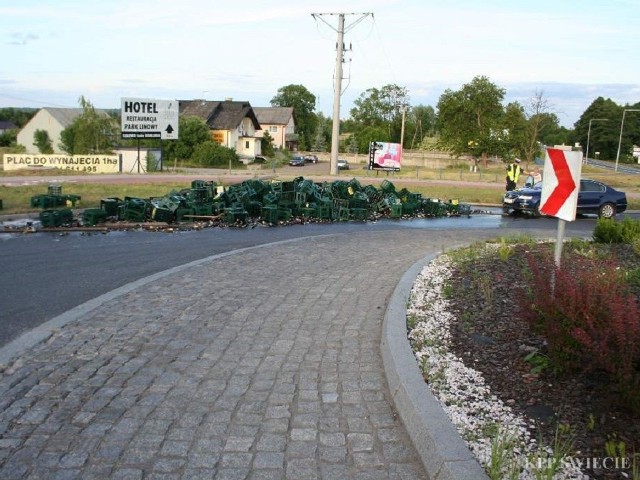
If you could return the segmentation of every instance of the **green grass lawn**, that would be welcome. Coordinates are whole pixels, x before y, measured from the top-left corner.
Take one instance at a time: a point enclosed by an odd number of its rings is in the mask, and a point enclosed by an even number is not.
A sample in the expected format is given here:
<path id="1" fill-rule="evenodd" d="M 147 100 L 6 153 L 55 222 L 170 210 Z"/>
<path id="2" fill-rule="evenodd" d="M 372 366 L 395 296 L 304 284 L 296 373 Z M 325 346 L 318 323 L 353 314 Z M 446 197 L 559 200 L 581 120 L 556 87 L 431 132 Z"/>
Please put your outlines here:
<path id="1" fill-rule="evenodd" d="M 165 182 L 161 183 L 137 184 L 122 185 L 106 184 L 76 183 L 72 184 L 62 183 L 62 195 L 78 195 L 82 198 L 76 207 L 81 208 L 100 208 L 100 199 L 112 197 L 123 198 L 127 196 L 143 198 L 161 197 L 173 191 L 177 191 L 191 186 L 183 183 Z M 40 210 L 30 207 L 30 201 L 33 196 L 47 194 L 47 187 L 43 185 L 34 186 L 0 187 L 0 197 L 3 201 L 3 207 L 2 214 L 27 213 Z"/>

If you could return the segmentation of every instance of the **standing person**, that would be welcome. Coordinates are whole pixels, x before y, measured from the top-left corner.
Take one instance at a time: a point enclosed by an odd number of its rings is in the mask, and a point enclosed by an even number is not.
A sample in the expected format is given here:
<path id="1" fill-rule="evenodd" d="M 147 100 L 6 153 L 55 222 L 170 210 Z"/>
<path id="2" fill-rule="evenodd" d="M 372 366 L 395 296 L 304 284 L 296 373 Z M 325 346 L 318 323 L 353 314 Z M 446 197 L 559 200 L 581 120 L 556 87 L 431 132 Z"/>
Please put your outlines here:
<path id="1" fill-rule="evenodd" d="M 519 158 L 515 158 L 513 162 L 507 166 L 506 183 L 506 191 L 510 191 L 515 189 L 520 175 L 524 172 L 520 164 L 521 160 Z"/>
<path id="2" fill-rule="evenodd" d="M 537 183 L 541 181 L 542 181 L 542 175 L 539 168 L 535 167 L 533 171 L 528 171 L 523 172 L 527 175 L 526 181 L 525 179 L 525 187 L 532 187 Z"/>
<path id="3" fill-rule="evenodd" d="M 534 184 L 539 182 L 542 181 L 542 174 L 539 167 L 535 167 L 534 171 L 529 174 L 533 177 Z"/>

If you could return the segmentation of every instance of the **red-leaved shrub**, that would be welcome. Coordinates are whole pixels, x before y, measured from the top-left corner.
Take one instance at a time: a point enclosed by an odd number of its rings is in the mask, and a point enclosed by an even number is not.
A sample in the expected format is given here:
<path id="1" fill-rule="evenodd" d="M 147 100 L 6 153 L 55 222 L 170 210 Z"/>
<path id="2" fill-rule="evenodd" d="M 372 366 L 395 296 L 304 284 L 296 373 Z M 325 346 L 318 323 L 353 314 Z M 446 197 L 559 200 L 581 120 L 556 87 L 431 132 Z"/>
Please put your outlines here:
<path id="1" fill-rule="evenodd" d="M 530 255 L 527 260 L 532 277 L 531 288 L 521 301 L 522 313 L 535 331 L 546 339 L 551 360 L 556 367 L 564 371 L 595 371 L 606 372 L 629 400 L 633 404 L 640 400 L 631 398 L 639 395 L 636 389 L 640 379 L 640 313 L 636 297 L 630 292 L 620 268 L 613 259 L 602 260 L 588 258 L 575 254 L 564 255 L 560 268 L 556 266 L 551 254 L 546 253 L 535 256 Z"/>

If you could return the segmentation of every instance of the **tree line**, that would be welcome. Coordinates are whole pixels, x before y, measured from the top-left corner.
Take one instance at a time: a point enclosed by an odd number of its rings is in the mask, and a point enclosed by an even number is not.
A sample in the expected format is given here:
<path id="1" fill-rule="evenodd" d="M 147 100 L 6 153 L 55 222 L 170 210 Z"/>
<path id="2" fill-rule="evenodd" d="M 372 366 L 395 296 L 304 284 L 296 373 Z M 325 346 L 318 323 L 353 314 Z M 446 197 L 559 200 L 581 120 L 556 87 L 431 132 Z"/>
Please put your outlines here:
<path id="1" fill-rule="evenodd" d="M 366 154 L 371 141 L 401 143 L 405 149 L 447 151 L 456 156 L 467 156 L 485 164 L 490 157 L 507 161 L 516 156 L 529 162 L 542 154 L 542 147 L 561 144 L 591 146 L 590 153 L 599 152 L 599 159 L 616 159 L 620 143 L 620 161 L 632 161 L 631 146 L 640 144 L 640 113 L 625 117 L 625 127 L 620 138 L 621 119 L 625 110 L 640 110 L 640 102 L 632 105 L 618 105 L 610 99 L 597 97 L 575 123 L 573 130 L 562 127 L 542 91 L 535 91 L 525 105 L 515 102 L 505 104 L 506 90 L 483 76 L 477 76 L 458 90 L 447 89 L 441 95 L 436 106 L 412 105 L 407 88 L 393 84 L 366 90 L 355 100 L 348 119 L 341 120 L 341 152 Z M 117 145 L 134 147 L 136 141 L 120 139 L 119 111 L 98 112 L 84 96 L 78 100 L 84 112 L 62 132 L 60 148 L 69 154 L 108 153 Z M 292 107 L 298 140 L 298 150 L 322 152 L 331 148 L 332 119 L 316 112 L 316 97 L 305 86 L 292 84 L 280 88 L 270 102 L 272 107 Z M 201 119 L 180 117 L 179 139 L 164 143 L 165 158 L 184 160 L 203 166 L 228 165 L 239 162 L 235 152 L 212 141 L 208 126 Z M 36 113 L 34 109 L 6 109 L 0 109 L 0 120 L 10 120 L 20 128 Z M 43 154 L 54 150 L 47 132 L 39 130 L 34 134 L 34 142 Z M 16 147 L 17 130 L 0 134 L 0 146 Z M 270 156 L 274 154 L 268 131 L 263 139 L 263 154 Z M 141 140 L 142 145 L 157 146 L 157 141 Z"/>

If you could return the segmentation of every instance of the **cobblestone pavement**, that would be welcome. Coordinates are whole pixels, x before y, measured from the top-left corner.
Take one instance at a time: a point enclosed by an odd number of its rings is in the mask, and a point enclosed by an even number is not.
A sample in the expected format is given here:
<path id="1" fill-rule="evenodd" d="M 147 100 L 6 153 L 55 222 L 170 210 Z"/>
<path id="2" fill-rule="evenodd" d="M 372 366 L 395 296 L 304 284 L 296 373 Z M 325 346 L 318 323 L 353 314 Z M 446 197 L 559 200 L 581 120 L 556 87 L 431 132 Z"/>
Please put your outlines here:
<path id="1" fill-rule="evenodd" d="M 417 455 L 390 402 L 379 351 L 382 322 L 387 301 L 402 274 L 419 258 L 465 239 L 465 231 L 442 232 L 414 230 L 401 230 L 313 238 L 271 245 L 214 258 L 121 295 L 55 332 L 47 341 L 34 346 L 3 371 L 0 380 L 0 477 L 4 479 L 147 479 L 419 479 L 427 478 Z"/>

